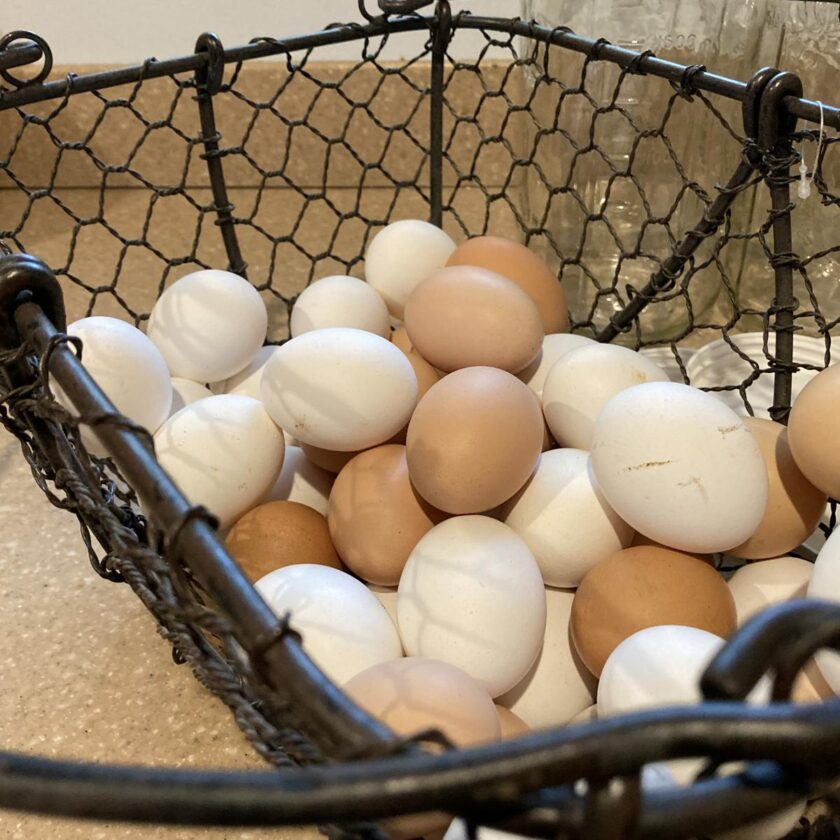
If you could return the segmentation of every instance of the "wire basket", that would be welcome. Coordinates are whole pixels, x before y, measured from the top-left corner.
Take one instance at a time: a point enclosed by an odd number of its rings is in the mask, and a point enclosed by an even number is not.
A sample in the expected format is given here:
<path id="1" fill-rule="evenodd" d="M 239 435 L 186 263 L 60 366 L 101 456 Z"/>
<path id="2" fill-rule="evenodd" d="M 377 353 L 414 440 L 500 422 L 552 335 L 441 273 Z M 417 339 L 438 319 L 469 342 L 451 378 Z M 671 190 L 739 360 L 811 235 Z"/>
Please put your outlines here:
<path id="1" fill-rule="evenodd" d="M 206 33 L 188 57 L 47 81 L 52 62 L 48 44 L 30 33 L 9 33 L 0 42 L 0 187 L 4 187 L 0 223 L 0 420 L 18 438 L 38 484 L 52 503 L 77 515 L 93 568 L 106 579 L 128 583 L 156 618 L 175 655 L 228 706 L 251 743 L 274 768 L 262 773 L 187 772 L 62 763 L 4 752 L 0 766 L 0 804 L 55 814 L 198 824 L 323 824 L 334 837 L 382 837 L 386 818 L 438 810 L 538 837 L 701 837 L 755 820 L 805 798 L 828 797 L 840 770 L 840 700 L 802 707 L 788 702 L 793 679 L 815 650 L 840 644 L 840 607 L 819 601 L 793 602 L 762 614 L 733 637 L 703 676 L 703 705 L 643 713 L 532 734 L 509 742 L 459 751 L 423 749 L 435 733 L 400 739 L 349 701 L 303 654 L 297 634 L 273 615 L 218 541 L 212 515 L 189 504 L 156 462 L 148 433 L 118 413 L 80 363 L 78 342 L 64 335 L 67 317 L 109 313 L 142 324 L 163 288 L 187 270 L 224 265 L 250 279 L 269 305 L 271 342 L 285 339 L 289 310 L 300 291 L 318 276 L 358 268 L 367 243 L 380 227 L 402 217 L 427 217 L 459 238 L 487 233 L 517 237 L 541 253 L 565 284 L 575 284 L 572 329 L 639 348 L 663 347 L 685 380 L 687 355 L 696 344 L 720 337 L 750 369 L 740 381 L 713 387 L 737 393 L 751 411 L 750 387 L 762 377 L 775 381 L 770 416 L 784 423 L 791 404 L 795 333 L 808 332 L 825 343 L 825 367 L 840 314 L 824 301 L 816 277 L 840 252 L 840 236 L 809 251 L 797 250 L 797 218 L 803 213 L 790 196 L 801 154 L 815 161 L 813 204 L 829 232 L 840 198 L 831 190 L 837 145 L 816 127 L 840 127 L 840 110 L 803 99 L 798 77 L 766 67 L 744 82 L 525 21 L 452 13 L 446 1 L 422 16 L 424 2 L 380 0 L 377 15 L 360 3 L 361 21 L 283 40 L 263 37 L 231 50 Z M 645 764 L 685 756 L 706 757 L 707 770 L 687 789 L 648 790 L 639 781 Z M 770 672 L 777 702 L 757 709 L 742 702 L 759 678 Z M 355 61 L 318 67 L 319 46 L 354 44 Z M 764 333 L 762 360 L 739 351 L 736 334 L 756 327 Z M 686 120 L 709 129 L 701 155 L 677 137 Z M 644 76 L 644 111 L 633 113 L 622 104 L 621 91 Z M 451 45 L 464 36 L 479 40 L 477 59 L 453 59 Z M 760 302 L 744 297 L 746 265 L 764 279 Z M 90 456 L 79 436 L 90 425 L 111 457 Z M 602 171 L 600 192 L 583 186 L 576 174 L 593 165 Z M 633 139 L 622 157 L 608 147 L 617 124 Z M 629 189 L 637 197 L 631 223 L 614 210 Z M 13 68 L 44 58 L 35 79 L 19 81 Z M 51 383 L 58 383 L 76 408 L 72 415 L 52 399 Z M 425 44 L 408 59 L 399 50 L 412 32 Z M 655 312 L 679 313 L 663 330 L 650 316 Z M 734 775 L 715 772 L 727 762 L 743 762 Z M 800 831 L 832 836 L 829 822 Z M 650 161 L 668 175 L 650 182 Z"/>

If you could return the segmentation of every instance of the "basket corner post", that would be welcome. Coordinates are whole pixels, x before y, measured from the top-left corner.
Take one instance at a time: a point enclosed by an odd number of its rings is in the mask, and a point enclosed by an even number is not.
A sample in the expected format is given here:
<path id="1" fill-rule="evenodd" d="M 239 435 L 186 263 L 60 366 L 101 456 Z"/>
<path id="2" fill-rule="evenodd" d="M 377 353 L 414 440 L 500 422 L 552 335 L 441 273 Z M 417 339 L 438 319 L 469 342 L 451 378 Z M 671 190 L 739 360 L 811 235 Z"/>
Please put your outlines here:
<path id="1" fill-rule="evenodd" d="M 429 159 L 430 165 L 429 182 L 430 222 L 440 228 L 443 220 L 442 196 L 443 188 L 443 131 L 444 67 L 446 56 L 446 51 L 452 35 L 452 15 L 449 0 L 439 0 L 436 4 L 431 49 L 430 88 Z"/>
<path id="2" fill-rule="evenodd" d="M 43 311 L 57 329 L 62 332 L 66 329 L 66 315 L 63 296 L 59 283 L 51 269 L 41 260 L 29 254 L 23 253 L 0 253 L 0 350 L 11 350 L 17 348 L 22 342 L 15 320 L 15 312 L 21 304 L 29 302 L 36 303 Z"/>

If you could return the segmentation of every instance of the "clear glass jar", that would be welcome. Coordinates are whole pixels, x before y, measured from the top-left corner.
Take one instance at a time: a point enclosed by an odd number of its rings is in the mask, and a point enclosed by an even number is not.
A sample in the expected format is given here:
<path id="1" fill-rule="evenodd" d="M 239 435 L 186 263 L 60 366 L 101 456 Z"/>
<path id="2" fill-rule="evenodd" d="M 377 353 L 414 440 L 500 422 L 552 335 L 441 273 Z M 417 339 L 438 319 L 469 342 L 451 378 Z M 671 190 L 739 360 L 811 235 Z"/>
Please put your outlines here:
<path id="1" fill-rule="evenodd" d="M 678 97 L 667 81 L 628 74 L 621 81 L 619 68 L 607 62 L 590 61 L 582 79 L 582 63 L 563 50 L 554 50 L 549 62 L 549 82 L 538 69 L 534 70 L 536 133 L 534 143 L 541 166 L 529 175 L 531 225 L 545 232 L 534 240 L 547 259 L 559 260 L 573 318 L 597 332 L 627 301 L 626 286 L 641 290 L 678 241 L 701 220 L 706 200 L 715 198 L 715 184 L 725 182 L 740 160 L 741 147 L 703 103 Z M 701 64 L 724 74 L 748 79 L 767 50 L 759 38 L 768 0 L 590 0 L 531 0 L 525 11 L 545 26 L 569 26 L 573 31 L 689 65 Z M 674 340 L 711 308 L 723 284 L 715 263 L 646 308 L 639 321 L 643 342 Z M 721 255 L 733 283 L 742 262 L 742 245 L 733 241 Z M 737 104 L 714 100 L 737 133 L 741 131 L 740 109 Z M 751 208 L 741 201 L 732 211 L 746 225 Z M 560 129 L 545 133 L 545 126 Z"/>
<path id="2" fill-rule="evenodd" d="M 776 46 L 777 54 L 767 63 L 798 74 L 802 80 L 805 97 L 836 106 L 840 100 L 837 82 L 840 65 L 840 23 L 837 3 L 798 0 L 773 0 L 768 12 L 765 29 L 767 38 Z M 794 293 L 799 302 L 797 324 L 805 334 L 819 335 L 820 320 L 809 313 L 817 309 L 828 324 L 840 317 L 840 254 L 832 253 L 814 257 L 824 250 L 835 247 L 840 226 L 840 207 L 822 204 L 817 186 L 813 184 L 809 198 L 799 198 L 796 183 L 791 184 L 791 199 L 796 205 L 791 215 L 793 249 L 806 263 L 811 290 L 800 273 L 794 272 Z M 774 276 L 760 243 L 753 239 L 748 246 L 739 286 L 739 306 L 762 311 L 774 296 Z M 832 143 L 825 147 L 820 173 L 830 194 L 840 195 L 840 144 Z M 768 221 L 769 197 L 763 189 L 754 207 L 750 230 L 756 231 Z M 804 156 L 809 174 L 813 171 L 819 142 L 801 142 L 797 148 Z M 761 329 L 761 318 L 754 316 L 749 319 L 749 328 Z M 817 128 L 812 124 L 799 124 L 799 128 Z M 834 130 L 826 129 L 826 136 L 836 137 Z M 768 248 L 772 243 L 772 236 L 768 234 Z"/>

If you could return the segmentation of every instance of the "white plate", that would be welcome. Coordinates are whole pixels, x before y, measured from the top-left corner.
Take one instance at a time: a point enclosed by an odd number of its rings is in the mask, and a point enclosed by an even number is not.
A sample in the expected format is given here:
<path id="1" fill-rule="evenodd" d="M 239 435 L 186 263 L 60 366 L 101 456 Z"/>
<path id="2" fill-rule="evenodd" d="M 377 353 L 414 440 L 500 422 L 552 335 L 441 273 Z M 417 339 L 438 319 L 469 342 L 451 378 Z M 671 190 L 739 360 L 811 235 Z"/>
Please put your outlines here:
<path id="1" fill-rule="evenodd" d="M 687 362 L 686 367 L 691 385 L 703 389 L 722 386 L 738 386 L 754 372 L 755 368 L 747 359 L 752 360 L 758 367 L 759 375 L 748 387 L 746 393 L 755 416 L 769 418 L 768 408 L 773 404 L 774 380 L 763 345 L 764 337 L 762 333 L 745 333 L 714 341 L 697 350 Z M 826 345 L 823 340 L 797 334 L 794 338 L 794 363 L 805 364 L 821 369 L 825 366 Z M 709 392 L 742 416 L 749 414 L 738 390 Z M 792 393 L 794 400 L 803 387 L 815 376 L 818 370 L 802 369 L 793 374 Z M 771 336 L 769 348 L 772 354 L 773 340 Z M 736 346 L 744 358 L 728 342 Z"/>

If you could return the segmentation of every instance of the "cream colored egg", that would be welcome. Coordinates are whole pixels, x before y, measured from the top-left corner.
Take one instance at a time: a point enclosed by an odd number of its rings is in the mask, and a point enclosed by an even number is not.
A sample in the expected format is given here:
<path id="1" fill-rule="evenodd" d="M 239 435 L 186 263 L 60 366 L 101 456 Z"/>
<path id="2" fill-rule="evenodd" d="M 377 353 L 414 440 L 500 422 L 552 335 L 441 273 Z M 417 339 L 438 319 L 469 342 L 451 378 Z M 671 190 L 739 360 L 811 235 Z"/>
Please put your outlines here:
<path id="1" fill-rule="evenodd" d="M 546 378 L 550 371 L 558 360 L 573 350 L 596 343 L 593 339 L 582 335 L 569 333 L 552 333 L 544 336 L 541 350 L 534 361 L 516 375 L 535 392 L 541 398 Z"/>
<path id="2" fill-rule="evenodd" d="M 309 331 L 331 327 L 349 327 L 369 331 L 386 338 L 390 333 L 390 317 L 386 306 L 381 296 L 370 284 L 349 275 L 334 275 L 319 279 L 306 288 L 299 296 L 293 307 L 290 318 L 290 331 L 292 336 L 297 336 Z"/>
<path id="3" fill-rule="evenodd" d="M 409 557 L 399 583 L 397 609 L 400 632 L 407 654 L 443 660 L 458 667 L 483 684 L 492 697 L 496 697 L 513 687 L 523 678 L 537 657 L 544 636 L 546 617 L 546 597 L 538 566 L 524 542 L 507 526 L 489 517 L 471 515 L 451 518 L 435 526 L 419 541 Z"/>
<path id="4" fill-rule="evenodd" d="M 350 451 L 368 448 L 388 440 L 406 425 L 415 407 L 418 390 L 417 378 L 409 361 L 390 341 L 366 331 L 347 328 L 329 328 L 305 333 L 283 344 L 266 365 L 261 386 L 263 403 L 274 421 L 301 442 L 333 451 Z"/>
<path id="5" fill-rule="evenodd" d="M 261 400 L 261 384 L 263 372 L 269 360 L 279 348 L 273 345 L 267 345 L 260 348 L 248 365 L 228 379 L 210 387 L 215 393 L 226 393 L 252 397 Z"/>
<path id="6" fill-rule="evenodd" d="M 734 599 L 739 626 L 767 607 L 790 599 L 805 596 L 814 567 L 812 563 L 797 557 L 787 556 L 747 564 L 738 569 L 727 582 Z"/>
<path id="7" fill-rule="evenodd" d="M 67 329 L 68 335 L 81 339 L 83 364 L 118 411 L 153 434 L 169 416 L 173 399 L 172 386 L 165 361 L 153 343 L 136 327 L 118 319 L 104 316 L 91 316 L 70 324 Z M 93 455 L 104 456 L 107 452 L 90 427 L 82 425 L 81 430 L 82 442 Z M 54 379 L 51 384 L 57 400 L 75 416 L 75 409 Z"/>
<path id="8" fill-rule="evenodd" d="M 589 452 L 573 449 L 557 449 L 543 453 L 532 477 L 520 493 L 504 506 L 503 520 L 525 541 L 537 560 L 546 585 L 561 587 L 576 587 L 588 570 L 601 560 L 630 545 L 635 533 L 613 510 L 599 489 L 590 465 Z"/>
<path id="9" fill-rule="evenodd" d="M 199 400 L 213 395 L 212 391 L 203 384 L 184 379 L 176 378 L 171 378 L 172 394 L 172 404 L 170 412 L 170 417 L 186 406 Z"/>
<path id="10" fill-rule="evenodd" d="M 263 499 L 276 480 L 283 463 L 285 445 L 282 434 L 256 399 L 232 395 L 217 395 L 203 399 L 184 408 L 166 422 L 155 435 L 155 447 L 158 460 L 192 504 L 202 504 L 219 518 L 221 527 L 226 528 Z"/>
<path id="11" fill-rule="evenodd" d="M 597 418 L 592 441 L 592 464 L 598 485 L 613 509 L 634 529 L 660 543 L 688 552 L 711 553 L 724 551 L 746 540 L 756 529 L 764 516 L 768 494 L 768 475 L 758 445 L 742 421 L 733 411 L 709 394 L 679 383 L 650 382 L 622 390 L 606 404 Z"/>
<path id="12" fill-rule="evenodd" d="M 294 501 L 308 506 L 326 516 L 328 509 L 328 501 L 334 476 L 312 463 L 298 446 L 286 445 L 283 466 L 274 484 L 263 501 Z"/>
<path id="13" fill-rule="evenodd" d="M 404 305 L 414 288 L 435 271 L 443 267 L 455 247 L 454 240 L 436 226 L 424 221 L 413 219 L 403 219 L 387 225 L 375 235 L 368 246 L 365 256 L 365 279 L 383 298 L 391 314 L 402 320 Z"/>
<path id="14" fill-rule="evenodd" d="M 546 623 L 543 644 L 536 660 L 526 676 L 512 689 L 498 698 L 500 704 L 509 708 L 533 729 L 565 724 L 593 703 L 595 682 L 574 652 L 569 635 L 569 624 L 574 593 L 570 591 L 548 588 L 546 592 Z"/>
<path id="15" fill-rule="evenodd" d="M 823 599 L 840 603 L 840 528 L 836 528 L 819 552 L 807 591 L 807 597 Z M 840 654 L 826 649 L 817 653 L 815 658 L 820 671 L 833 692 L 840 695 Z"/>
<path id="16" fill-rule="evenodd" d="M 385 609 L 361 582 L 344 572 L 324 565 L 300 564 L 282 568 L 268 574 L 256 583 L 255 587 L 278 617 L 290 616 L 290 626 L 302 635 L 303 649 L 336 684 L 342 685 L 357 674 L 376 664 L 399 658 L 402 654 L 398 633 Z"/>
<path id="17" fill-rule="evenodd" d="M 215 382 L 230 377 L 251 361 L 265 340 L 268 320 L 267 311 L 258 291 L 243 278 L 230 272 L 218 270 L 201 270 L 181 277 L 159 297 L 150 314 L 147 331 L 148 336 L 161 352 L 173 376 L 200 382 Z"/>
<path id="18" fill-rule="evenodd" d="M 542 392 L 542 404 L 547 424 L 554 438 L 560 446 L 590 450 L 594 426 L 599 413 L 608 400 L 625 389 L 646 382 L 664 382 L 669 378 L 656 364 L 640 354 L 620 346 L 593 343 L 563 354 L 546 375 Z"/>

